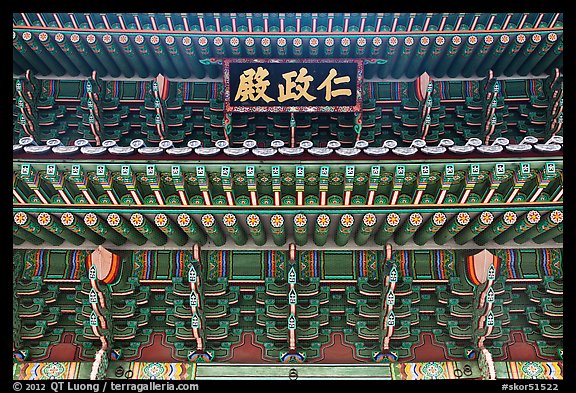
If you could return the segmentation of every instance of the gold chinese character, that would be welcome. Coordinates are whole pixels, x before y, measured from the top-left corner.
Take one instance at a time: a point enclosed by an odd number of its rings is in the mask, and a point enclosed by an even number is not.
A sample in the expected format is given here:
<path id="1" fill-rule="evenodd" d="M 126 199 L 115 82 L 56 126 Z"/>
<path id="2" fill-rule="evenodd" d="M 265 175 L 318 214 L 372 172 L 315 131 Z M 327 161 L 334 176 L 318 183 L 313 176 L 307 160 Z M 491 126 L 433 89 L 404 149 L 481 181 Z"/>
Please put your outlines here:
<path id="1" fill-rule="evenodd" d="M 256 101 L 261 98 L 265 100 L 267 103 L 275 100 L 265 94 L 267 88 L 270 84 L 270 82 L 264 79 L 270 74 L 267 70 L 259 66 L 256 71 L 252 68 L 245 70 L 241 76 L 240 74 L 240 83 L 235 98 L 236 102 L 239 98 L 241 102 L 243 102 L 249 99 L 252 101 Z"/>
<path id="2" fill-rule="evenodd" d="M 315 100 L 316 98 L 308 93 L 308 91 L 310 84 L 314 79 L 311 75 L 306 75 L 308 70 L 304 67 L 300 69 L 298 75 L 295 70 L 282 75 L 286 82 L 285 87 L 282 85 L 278 85 L 279 89 L 279 94 L 278 101 L 283 102 L 289 99 L 299 100 L 303 96 L 309 101 Z M 293 89 L 297 89 L 298 93 L 294 92 Z M 296 77 L 295 81 L 291 80 Z"/>
<path id="3" fill-rule="evenodd" d="M 337 74 L 336 69 L 332 68 L 329 73 L 329 74 L 326 78 L 318 88 L 320 90 L 326 88 L 325 97 L 326 101 L 330 101 L 332 97 L 336 97 L 342 95 L 350 96 L 352 93 L 350 89 L 342 89 L 332 90 L 332 83 L 337 84 L 345 83 L 350 81 L 350 77 L 346 76 L 335 78 Z"/>

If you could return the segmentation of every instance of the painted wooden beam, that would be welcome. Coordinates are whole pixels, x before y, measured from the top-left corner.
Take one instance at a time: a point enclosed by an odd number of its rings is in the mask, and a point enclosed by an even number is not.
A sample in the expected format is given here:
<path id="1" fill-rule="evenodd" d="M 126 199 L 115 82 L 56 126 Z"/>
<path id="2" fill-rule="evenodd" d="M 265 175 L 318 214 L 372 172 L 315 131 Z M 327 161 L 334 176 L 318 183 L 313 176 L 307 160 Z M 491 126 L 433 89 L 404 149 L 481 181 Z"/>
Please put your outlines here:
<path id="1" fill-rule="evenodd" d="M 415 52 L 414 46 L 414 38 L 410 36 L 404 38 L 404 40 L 401 51 L 397 56 L 399 57 L 391 71 L 391 74 L 393 78 L 397 79 L 404 75 L 407 65 L 411 59 L 413 52 Z"/>
<path id="2" fill-rule="evenodd" d="M 524 45 L 526 41 L 526 36 L 523 34 L 519 34 L 515 36 L 515 39 L 509 44 L 505 55 L 499 56 L 498 60 L 492 68 L 496 76 L 498 76 L 504 73 L 504 71 L 513 60 Z"/>
<path id="3" fill-rule="evenodd" d="M 97 245 L 104 243 L 107 240 L 93 231 L 89 229 L 83 221 L 78 219 L 74 214 L 69 212 L 65 212 L 60 218 L 61 223 L 68 229 L 73 232 L 79 235 Z"/>
<path id="4" fill-rule="evenodd" d="M 91 49 L 87 47 L 82 39 L 78 33 L 74 33 L 69 36 L 70 41 L 79 54 L 83 57 L 84 61 L 89 65 L 91 69 L 96 71 L 100 75 L 107 75 L 108 71 L 104 65 L 100 61 Z"/>
<path id="5" fill-rule="evenodd" d="M 509 211 L 500 215 L 492 224 L 473 239 L 475 243 L 479 245 L 483 245 L 493 239 L 500 234 L 507 230 L 511 226 L 516 223 L 517 219 L 517 214 L 511 211 Z"/>
<path id="6" fill-rule="evenodd" d="M 125 243 L 127 239 L 111 228 L 106 222 L 101 220 L 95 213 L 89 212 L 84 217 L 84 223 L 93 231 L 97 234 L 105 238 L 110 241 L 116 245 L 121 245 Z"/>
<path id="7" fill-rule="evenodd" d="M 459 51 L 462 38 L 458 35 L 454 35 L 451 39 L 447 50 L 442 59 L 436 66 L 436 67 L 431 75 L 438 78 L 444 77 L 449 67 L 454 60 L 454 58 Z"/>
<path id="8" fill-rule="evenodd" d="M 410 214 L 399 230 L 396 231 L 394 235 L 394 241 L 399 245 L 404 245 L 414 234 L 423 222 L 423 218 L 421 214 L 416 212 Z"/>
<path id="9" fill-rule="evenodd" d="M 487 228 L 493 223 L 494 217 L 492 213 L 488 211 L 483 211 L 477 215 L 467 227 L 460 232 L 454 236 L 454 241 L 461 246 L 479 234 Z"/>
<path id="10" fill-rule="evenodd" d="M 299 246 L 304 246 L 307 242 L 308 220 L 305 214 L 299 213 L 294 216 L 293 222 L 294 220 L 294 237 L 295 243 Z"/>
<path id="11" fill-rule="evenodd" d="M 155 244 L 159 246 L 166 244 L 167 240 L 167 235 L 163 233 L 160 229 L 153 224 L 145 217 L 140 213 L 133 213 L 130 218 L 130 222 L 142 235 Z"/>
<path id="12" fill-rule="evenodd" d="M 38 245 L 42 244 L 45 240 L 41 238 L 24 229 L 20 226 L 14 223 L 13 224 L 13 234 L 19 238 L 20 238 L 25 241 L 27 241 L 33 244 Z"/>
<path id="13" fill-rule="evenodd" d="M 316 245 L 320 247 L 324 245 L 327 240 L 330 222 L 330 216 L 323 213 L 317 216 L 313 240 Z"/>
<path id="14" fill-rule="evenodd" d="M 548 230 L 536 236 L 532 239 L 535 243 L 540 244 L 542 244 L 553 239 L 555 240 L 556 238 L 564 236 L 563 235 L 563 222 L 560 222 L 559 224 Z"/>
<path id="15" fill-rule="evenodd" d="M 441 212 L 436 212 L 423 224 L 421 228 L 417 230 L 413 237 L 413 241 L 417 244 L 421 246 L 423 245 L 434 236 L 437 232 L 446 222 L 446 215 Z"/>
<path id="16" fill-rule="evenodd" d="M 172 35 L 164 36 L 164 40 L 163 44 L 166 46 L 167 54 L 173 62 L 176 69 L 178 73 L 178 77 L 184 78 L 188 78 L 191 76 L 191 72 L 188 69 L 186 63 L 187 63 L 184 57 L 184 53 L 179 50 L 176 44 L 176 40 L 181 38 L 176 38 Z"/>
<path id="17" fill-rule="evenodd" d="M 161 70 L 161 68 L 155 58 L 152 54 L 153 52 L 148 46 L 145 38 L 142 34 L 138 34 L 135 36 L 133 36 L 133 43 L 136 50 L 142 60 L 148 71 L 148 76 L 155 76 L 159 74 Z"/>
<path id="18" fill-rule="evenodd" d="M 48 66 L 50 70 L 49 74 L 54 74 L 58 76 L 62 76 L 67 72 L 61 64 L 59 60 L 52 56 L 52 53 L 47 50 L 41 46 L 33 33 L 25 31 L 27 32 L 22 33 L 22 37 L 23 41 L 27 44 L 38 57 L 42 62 Z"/>
<path id="19" fill-rule="evenodd" d="M 221 229 L 213 214 L 208 213 L 201 216 L 201 222 L 208 236 L 212 240 L 215 245 L 220 246 L 226 243 L 226 239 Z"/>
<path id="20" fill-rule="evenodd" d="M 394 64 L 399 56 L 397 53 L 399 50 L 398 43 L 399 41 L 397 37 L 393 36 L 388 39 L 386 50 L 386 54 L 384 58 L 389 60 L 377 70 L 379 78 L 387 78 L 389 75 Z M 381 46 L 374 47 L 375 42 L 379 42 L 374 39 L 373 42 L 373 51 Z"/>
<path id="21" fill-rule="evenodd" d="M 366 213 L 363 217 L 360 226 L 355 235 L 355 240 L 356 244 L 360 246 L 366 244 L 372 233 L 374 229 L 377 222 L 376 216 L 372 213 Z"/>
<path id="22" fill-rule="evenodd" d="M 391 213 L 386 216 L 386 218 L 382 225 L 376 233 L 374 239 L 377 245 L 384 245 L 386 242 L 392 235 L 396 229 L 400 222 L 400 216 L 396 213 Z"/>
<path id="23" fill-rule="evenodd" d="M 184 231 L 179 227 L 165 214 L 160 213 L 155 215 L 154 220 L 155 225 L 169 238 L 174 241 L 177 245 L 181 246 L 185 245 L 188 241 L 188 237 Z"/>
<path id="24" fill-rule="evenodd" d="M 479 38 L 475 35 L 470 35 L 464 40 L 464 44 L 457 57 L 452 61 L 450 66 L 447 71 L 448 76 L 452 78 L 457 77 L 462 71 L 462 70 L 468 61 L 473 62 L 479 61 L 473 55 Z"/>
<path id="25" fill-rule="evenodd" d="M 348 242 L 351 234 L 351 230 L 354 223 L 354 217 L 350 214 L 346 213 L 341 216 L 337 230 L 335 236 L 335 243 L 339 246 L 345 246 Z"/>
<path id="26" fill-rule="evenodd" d="M 539 45 L 542 40 L 541 34 L 535 33 L 526 37 L 527 43 L 523 46 L 521 50 L 514 58 L 504 71 L 505 76 L 511 76 L 517 73 L 521 65 L 525 70 L 529 70 L 536 64 L 535 59 L 530 56 Z"/>
<path id="27" fill-rule="evenodd" d="M 285 245 L 286 241 L 286 235 L 284 223 L 284 218 L 279 214 L 275 214 L 270 217 L 271 230 L 272 236 L 274 242 L 277 246 L 281 246 Z"/>
<path id="28" fill-rule="evenodd" d="M 246 222 L 248 226 L 250 231 L 250 235 L 251 235 L 256 245 L 261 246 L 266 243 L 266 233 L 261 222 L 260 217 L 256 214 L 251 214 L 246 217 Z"/>
<path id="29" fill-rule="evenodd" d="M 455 215 L 455 217 L 434 235 L 434 240 L 438 245 L 442 245 L 452 238 L 466 226 L 470 221 L 470 215 L 466 212 L 460 212 Z"/>
<path id="30" fill-rule="evenodd" d="M 542 219 L 535 225 L 521 234 L 514 238 L 514 242 L 522 244 L 536 236 L 540 235 L 558 225 L 563 221 L 563 212 L 560 210 L 553 210 L 542 217 Z"/>
<path id="31" fill-rule="evenodd" d="M 526 213 L 517 223 L 493 239 L 499 244 L 503 244 L 511 240 L 519 235 L 529 229 L 540 221 L 541 217 L 539 212 L 535 210 L 531 210 Z"/>
<path id="32" fill-rule="evenodd" d="M 66 39 L 65 35 L 61 33 L 56 33 L 54 39 L 62 52 L 75 67 L 84 75 L 89 75 L 92 71 L 90 66 L 82 57 L 75 48 L 71 47 L 68 40 Z"/>
<path id="33" fill-rule="evenodd" d="M 126 61 L 126 59 L 122 53 L 122 51 L 118 48 L 115 40 L 113 40 L 112 35 L 108 34 L 104 34 L 101 39 L 104 47 L 105 47 L 112 62 L 114 62 L 121 72 L 123 76 L 128 78 L 133 77 L 135 73 L 130 61 Z"/>
<path id="34" fill-rule="evenodd" d="M 136 73 L 139 77 L 145 77 L 149 76 L 148 71 L 136 50 L 130 41 L 129 37 L 125 34 L 118 35 L 118 45 L 123 52 L 127 59 L 127 61 L 134 69 Z"/>
<path id="35" fill-rule="evenodd" d="M 14 216 L 14 222 L 23 229 L 44 240 L 53 245 L 57 246 L 63 243 L 64 239 L 49 231 L 41 226 L 27 214 L 24 212 L 16 212 Z"/>
<path id="36" fill-rule="evenodd" d="M 54 218 L 52 215 L 46 212 L 42 212 L 37 216 L 37 220 L 40 225 L 49 231 L 61 237 L 75 245 L 80 245 L 85 242 L 85 238 L 69 230 L 56 220 Z"/>
<path id="37" fill-rule="evenodd" d="M 190 215 L 186 213 L 181 213 L 177 218 L 177 222 L 179 226 L 187 235 L 192 241 L 198 244 L 203 245 L 207 242 L 207 236 L 193 219 Z"/>
<path id="38" fill-rule="evenodd" d="M 123 217 L 117 213 L 110 213 L 107 217 L 107 222 L 110 226 L 113 229 L 121 235 L 134 243 L 138 245 L 142 245 L 147 242 L 147 238 L 142 235 Z"/>
<path id="39" fill-rule="evenodd" d="M 113 77 L 117 77 L 121 75 L 121 72 L 117 65 L 114 61 L 111 56 L 106 49 L 103 48 L 95 34 L 88 34 L 85 39 L 90 49 L 98 59 L 105 67 L 107 72 L 100 73 L 100 75 L 109 75 Z"/>
<path id="40" fill-rule="evenodd" d="M 237 245 L 242 246 L 246 244 L 247 240 L 247 236 L 244 230 L 240 225 L 235 215 L 231 213 L 228 213 L 223 216 L 222 221 L 230 236 L 234 241 Z"/>
<path id="41" fill-rule="evenodd" d="M 506 48 L 510 40 L 510 36 L 506 34 L 502 34 L 496 41 L 489 53 L 486 56 L 480 65 L 476 68 L 476 72 L 478 76 L 484 76 L 488 75 L 488 72 L 494 65 L 498 60 Z"/>
<path id="42" fill-rule="evenodd" d="M 38 38 L 47 51 L 55 56 L 60 64 L 65 68 L 67 74 L 73 76 L 77 76 L 80 74 L 80 70 L 74 65 L 68 57 L 62 50 L 60 47 L 54 45 L 51 39 L 49 34 L 45 32 L 41 32 L 38 34 Z"/>
<path id="43" fill-rule="evenodd" d="M 486 76 L 483 74 L 477 74 L 480 65 L 482 64 L 487 54 L 491 49 L 494 43 L 494 36 L 487 34 L 489 35 L 482 35 L 479 37 L 480 41 L 479 47 L 477 48 L 475 53 L 473 54 L 473 58 L 463 67 L 462 71 L 462 75 L 467 78 L 471 77 L 475 74 L 478 76 Z"/>

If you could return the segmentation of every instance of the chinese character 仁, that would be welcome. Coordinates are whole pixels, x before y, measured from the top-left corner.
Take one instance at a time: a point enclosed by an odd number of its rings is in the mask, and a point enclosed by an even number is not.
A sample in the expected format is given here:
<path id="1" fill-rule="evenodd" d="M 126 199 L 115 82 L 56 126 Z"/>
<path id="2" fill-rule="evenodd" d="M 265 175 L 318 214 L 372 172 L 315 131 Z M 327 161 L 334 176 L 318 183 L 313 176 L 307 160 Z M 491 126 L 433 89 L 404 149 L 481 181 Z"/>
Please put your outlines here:
<path id="1" fill-rule="evenodd" d="M 326 78 L 318 88 L 317 90 L 326 89 L 325 96 L 326 101 L 330 101 L 332 97 L 342 96 L 340 95 L 350 96 L 352 93 L 350 89 L 340 89 L 332 90 L 332 84 L 340 84 L 350 82 L 350 76 L 336 77 L 337 73 L 336 69 L 332 68 Z"/>

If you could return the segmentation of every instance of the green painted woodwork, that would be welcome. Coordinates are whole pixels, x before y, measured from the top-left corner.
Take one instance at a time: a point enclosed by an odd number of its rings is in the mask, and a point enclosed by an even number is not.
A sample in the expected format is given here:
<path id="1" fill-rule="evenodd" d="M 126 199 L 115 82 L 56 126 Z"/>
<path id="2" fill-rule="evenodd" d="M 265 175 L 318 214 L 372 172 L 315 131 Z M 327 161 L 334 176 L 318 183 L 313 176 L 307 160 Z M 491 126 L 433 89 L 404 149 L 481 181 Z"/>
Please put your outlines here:
<path id="1" fill-rule="evenodd" d="M 437 244 L 441 245 L 445 243 L 452 238 L 466 226 L 470 221 L 470 217 L 468 213 L 464 212 L 461 212 L 456 214 L 450 222 L 449 222 L 434 235 L 434 240 Z"/>
<path id="2" fill-rule="evenodd" d="M 538 223 L 529 229 L 514 238 L 514 242 L 521 244 L 535 237 L 548 231 L 559 224 L 563 222 L 563 212 L 559 210 L 553 210 L 545 215 Z"/>
<path id="3" fill-rule="evenodd" d="M 391 213 L 387 215 L 385 220 L 377 232 L 374 239 L 377 245 L 384 245 L 389 238 L 390 238 L 400 222 L 400 216 L 396 213 Z"/>
<path id="4" fill-rule="evenodd" d="M 555 240 L 558 238 L 562 239 L 563 233 L 563 222 L 559 223 L 559 224 L 545 232 L 536 236 L 532 239 L 535 243 L 540 244 L 542 244 L 553 239 Z"/>
<path id="5" fill-rule="evenodd" d="M 316 222 L 313 240 L 317 246 L 323 246 L 327 241 L 330 222 L 330 215 L 323 213 L 316 218 Z"/>
<path id="6" fill-rule="evenodd" d="M 351 234 L 351 230 L 354 223 L 354 217 L 350 214 L 345 214 L 340 217 L 338 228 L 336 232 L 334 242 L 339 246 L 345 246 L 348 242 Z"/>
<path id="7" fill-rule="evenodd" d="M 250 230 L 250 234 L 256 245 L 261 246 L 266 243 L 266 233 L 261 221 L 260 217 L 256 214 L 249 214 L 246 218 L 246 222 Z"/>
<path id="8" fill-rule="evenodd" d="M 118 46 L 121 48 L 126 59 L 134 69 L 137 75 L 141 77 L 144 77 L 148 75 L 148 71 L 144 65 L 139 59 L 135 49 L 132 44 L 127 34 L 121 34 L 118 38 Z"/>
<path id="9" fill-rule="evenodd" d="M 307 241 L 308 233 L 308 220 L 305 214 L 301 213 L 297 213 L 293 218 L 294 224 L 293 228 L 294 230 L 294 238 L 295 242 L 298 246 L 302 246 L 306 245 Z"/>
<path id="10" fill-rule="evenodd" d="M 71 231 L 79 235 L 97 245 L 104 243 L 106 239 L 88 228 L 84 222 L 80 220 L 73 214 L 69 212 L 65 212 L 60 218 L 61 223 L 67 228 Z"/>
<path id="11" fill-rule="evenodd" d="M 355 241 L 358 246 L 362 246 L 362 245 L 366 244 L 372 233 L 374 229 L 377 222 L 376 216 L 372 213 L 366 213 L 363 217 L 359 228 L 356 233 L 355 237 Z"/>
<path id="12" fill-rule="evenodd" d="M 417 244 L 421 246 L 423 245 L 434 236 L 439 229 L 446 223 L 446 215 L 441 212 L 436 212 L 424 223 L 420 229 L 416 231 L 413 237 L 413 241 Z"/>
<path id="13" fill-rule="evenodd" d="M 188 213 L 182 213 L 178 216 L 177 221 L 179 226 L 188 236 L 192 241 L 201 245 L 205 244 L 207 240 L 207 236 L 202 230 L 196 223 Z"/>
<path id="14" fill-rule="evenodd" d="M 232 213 L 228 213 L 223 216 L 223 223 L 229 234 L 236 244 L 240 246 L 246 244 L 247 240 L 247 236 L 244 230 L 240 225 L 236 216 Z"/>
<path id="15" fill-rule="evenodd" d="M 447 71 L 447 75 L 452 78 L 456 77 L 461 73 L 464 66 L 469 60 L 475 62 L 477 61 L 477 58 L 473 57 L 470 59 L 474 51 L 475 45 L 477 44 L 478 38 L 476 35 L 471 35 L 467 37 L 463 37 L 464 43 L 455 59 L 451 62 L 450 66 Z"/>
<path id="16" fill-rule="evenodd" d="M 504 71 L 505 76 L 511 76 L 517 73 L 521 65 L 527 67 L 523 68 L 526 69 L 531 70 L 535 64 L 536 59 L 530 56 L 534 51 L 539 44 L 542 39 L 541 34 L 534 34 L 525 39 L 527 41 L 519 52 L 510 63 Z"/>
<path id="17" fill-rule="evenodd" d="M 165 214 L 161 213 L 155 215 L 154 220 L 155 225 L 169 238 L 175 242 L 178 246 L 184 246 L 188 241 L 188 237 L 186 233 L 178 226 Z"/>
<path id="18" fill-rule="evenodd" d="M 33 244 L 38 245 L 43 244 L 44 240 L 31 233 L 14 223 L 13 224 L 13 234 L 24 241 L 27 241 Z"/>
<path id="19" fill-rule="evenodd" d="M 99 41 L 94 34 L 88 34 L 85 39 L 88 46 L 93 52 L 94 54 L 103 65 L 107 71 L 100 74 L 103 75 L 110 75 L 114 77 L 120 76 L 121 72 L 117 65 L 113 60 L 110 53 L 102 47 Z"/>
<path id="20" fill-rule="evenodd" d="M 526 231 L 532 227 L 540 221 L 541 216 L 539 212 L 535 210 L 531 210 L 525 214 L 516 222 L 517 223 L 493 239 L 499 244 L 503 244 L 511 240 Z"/>
<path id="21" fill-rule="evenodd" d="M 498 38 L 496 38 L 496 43 L 492 45 L 492 49 L 484 59 L 482 63 L 479 66 L 477 71 L 478 75 L 482 76 L 486 76 L 488 72 L 493 66 L 500 58 L 505 49 L 509 42 L 510 38 L 508 34 L 503 34 Z"/>
<path id="22" fill-rule="evenodd" d="M 105 238 L 110 241 L 116 245 L 121 245 L 125 243 L 127 239 L 119 233 L 112 229 L 113 228 L 109 225 L 94 213 L 90 212 L 84 216 L 84 223 L 92 230 L 99 235 Z"/>
<path id="23" fill-rule="evenodd" d="M 504 55 L 496 62 L 492 69 L 494 70 L 495 74 L 502 74 L 506 68 L 513 60 L 524 45 L 525 45 L 526 37 L 524 34 L 519 34 L 510 38 L 511 42 L 509 43 Z"/>
<path id="24" fill-rule="evenodd" d="M 110 34 L 105 34 L 102 38 L 103 45 L 106 49 L 111 59 L 121 72 L 123 76 L 130 78 L 134 76 L 134 72 L 128 63 L 125 61 L 123 56 L 116 43 Z"/>
<path id="25" fill-rule="evenodd" d="M 462 40 L 461 36 L 455 35 L 450 38 L 450 42 L 448 43 L 448 47 L 446 51 L 443 56 L 442 60 L 437 65 L 434 71 L 434 75 L 438 77 L 444 77 L 449 67 L 454 60 L 455 56 L 459 51 Z"/>
<path id="26" fill-rule="evenodd" d="M 461 246 L 483 231 L 493 222 L 494 217 L 492 213 L 488 211 L 485 211 L 478 214 L 467 227 L 454 236 L 454 241 Z"/>
<path id="27" fill-rule="evenodd" d="M 123 217 L 117 213 L 112 213 L 107 216 L 107 222 L 110 226 L 113 229 L 121 235 L 134 243 L 138 245 L 143 245 L 148 239 L 141 234 Z"/>
<path id="28" fill-rule="evenodd" d="M 64 75 L 66 71 L 63 66 L 59 63 L 57 59 L 52 56 L 47 49 L 42 46 L 38 41 L 37 36 L 28 32 L 24 32 L 22 35 L 22 39 L 45 64 L 49 67 L 52 72 L 58 76 Z"/>
<path id="29" fill-rule="evenodd" d="M 153 224 L 145 217 L 140 213 L 133 213 L 130 218 L 130 222 L 142 235 L 155 244 L 160 246 L 166 244 L 167 240 L 167 235 L 162 232 L 157 226 Z"/>
<path id="30" fill-rule="evenodd" d="M 423 216 L 419 213 L 415 212 L 410 214 L 410 215 L 400 228 L 395 232 L 394 237 L 394 241 L 399 245 L 404 245 L 414 234 L 418 229 L 423 221 Z"/>
<path id="31" fill-rule="evenodd" d="M 13 45 L 14 49 L 13 53 L 21 55 L 21 57 L 24 63 L 22 63 L 25 67 L 32 66 L 33 69 L 37 70 L 40 74 L 47 75 L 50 73 L 50 69 L 46 66 L 34 51 L 25 43 L 20 35 L 13 31 Z"/>
<path id="32" fill-rule="evenodd" d="M 156 75 L 160 72 L 161 68 L 154 58 L 153 52 L 148 47 L 146 37 L 141 34 L 137 34 L 133 39 L 133 44 L 135 48 L 136 53 L 140 54 L 139 58 L 143 60 L 142 61 L 148 70 L 148 74 L 152 73 Z"/>
<path id="33" fill-rule="evenodd" d="M 474 242 L 479 245 L 483 245 L 508 229 L 512 225 L 516 223 L 517 217 L 516 213 L 509 211 L 502 214 L 487 228 L 474 238 Z"/>
<path id="34" fill-rule="evenodd" d="M 70 36 L 70 40 L 73 46 L 84 59 L 91 67 L 93 71 L 94 70 L 100 75 L 106 75 L 107 71 L 105 67 L 91 49 L 85 44 L 83 40 L 78 33 L 74 33 Z"/>
<path id="35" fill-rule="evenodd" d="M 49 231 L 41 226 L 27 214 L 21 211 L 15 213 L 14 218 L 14 222 L 18 225 L 24 230 L 25 230 L 55 246 L 62 244 L 64 241 L 64 239 Z"/>
<path id="36" fill-rule="evenodd" d="M 560 40 L 556 40 L 552 47 L 548 50 L 548 54 L 539 62 L 534 66 L 533 71 L 535 75 L 543 72 L 556 62 L 562 55 L 564 48 L 564 41 Z"/>
<path id="37" fill-rule="evenodd" d="M 213 214 L 208 213 L 201 216 L 201 222 L 207 234 L 215 245 L 220 246 L 226 243 L 226 238 L 215 218 Z"/>
<path id="38" fill-rule="evenodd" d="M 61 237 L 75 245 L 80 245 L 86 240 L 81 236 L 69 230 L 65 227 L 59 222 L 55 220 L 53 216 L 48 213 L 43 212 L 38 215 L 37 219 L 39 224 L 49 231 Z"/>
<path id="39" fill-rule="evenodd" d="M 283 216 L 279 214 L 275 214 L 270 217 L 270 228 L 274 243 L 278 246 L 283 246 L 286 242 L 286 235 Z"/>
<path id="40" fill-rule="evenodd" d="M 55 46 L 52 41 L 49 34 L 45 33 L 44 34 L 40 33 L 38 37 L 40 42 L 41 42 L 49 53 L 57 58 L 60 63 L 65 69 L 67 73 L 73 76 L 77 76 L 80 72 L 80 71 L 59 47 Z"/>

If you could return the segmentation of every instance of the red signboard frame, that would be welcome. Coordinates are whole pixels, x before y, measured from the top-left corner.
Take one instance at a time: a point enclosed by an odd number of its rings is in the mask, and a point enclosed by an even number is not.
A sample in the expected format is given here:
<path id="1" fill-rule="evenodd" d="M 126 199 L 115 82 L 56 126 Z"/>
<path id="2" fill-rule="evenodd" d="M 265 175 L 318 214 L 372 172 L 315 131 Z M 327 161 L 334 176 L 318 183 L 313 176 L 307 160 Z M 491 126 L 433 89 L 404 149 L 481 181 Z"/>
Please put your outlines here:
<path id="1" fill-rule="evenodd" d="M 364 61 L 361 59 L 314 59 L 304 58 L 300 59 L 250 58 L 228 58 L 223 60 L 224 97 L 225 109 L 226 112 L 271 112 L 275 113 L 292 112 L 306 112 L 310 113 L 317 112 L 360 112 L 362 109 L 362 86 L 364 74 Z M 275 106 L 249 105 L 240 106 L 231 104 L 230 80 L 230 63 L 260 63 L 265 64 L 292 63 L 296 64 L 303 63 L 332 63 L 336 64 L 349 63 L 356 63 L 356 87 L 355 92 L 356 96 L 355 105 L 346 106 L 338 105 L 279 105 Z"/>

